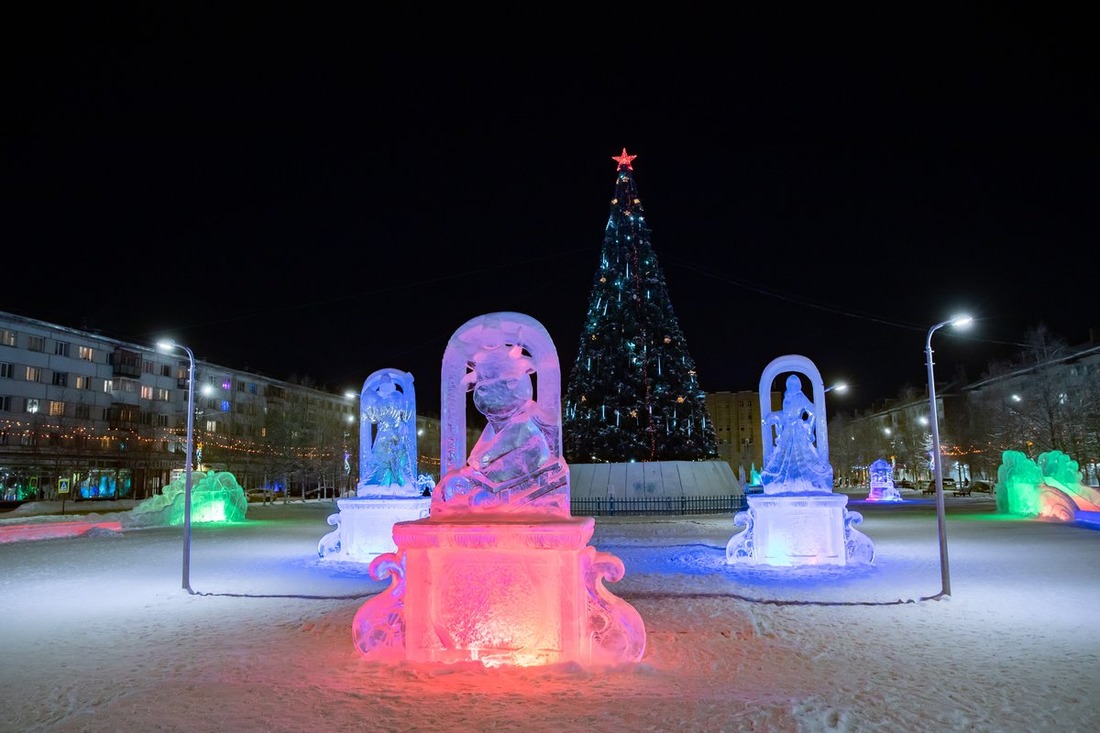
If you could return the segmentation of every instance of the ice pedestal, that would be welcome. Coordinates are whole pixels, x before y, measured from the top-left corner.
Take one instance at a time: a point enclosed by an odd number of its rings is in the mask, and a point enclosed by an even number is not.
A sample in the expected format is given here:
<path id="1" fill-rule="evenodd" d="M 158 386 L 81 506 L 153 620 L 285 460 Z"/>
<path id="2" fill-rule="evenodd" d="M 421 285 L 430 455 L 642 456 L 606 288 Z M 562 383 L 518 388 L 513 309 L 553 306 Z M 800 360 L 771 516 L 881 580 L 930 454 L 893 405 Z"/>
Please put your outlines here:
<path id="1" fill-rule="evenodd" d="M 337 527 L 320 539 L 317 553 L 322 557 L 368 562 L 383 553 L 396 551 L 392 531 L 395 522 L 421 519 L 430 515 L 431 496 L 410 497 L 365 497 L 343 498 L 337 500 L 339 512 L 328 517 L 328 523 Z"/>
<path id="2" fill-rule="evenodd" d="M 390 589 L 368 600 L 357 612 L 353 625 L 354 645 L 368 658 L 450 663 L 476 660 L 487 666 L 510 665 L 524 666 L 568 662 L 586 664 L 614 664 L 639 660 L 645 651 L 645 626 L 636 609 L 604 588 L 604 580 L 617 581 L 624 576 L 622 560 L 587 545 L 595 526 L 591 516 L 548 519 L 479 516 L 438 521 L 432 518 L 395 524 L 392 532 L 399 551 L 377 557 L 369 569 L 376 580 L 390 575 Z"/>
<path id="3" fill-rule="evenodd" d="M 899 502 L 903 501 L 901 494 L 894 486 L 876 486 L 872 485 L 868 491 L 867 501 L 878 501 Z"/>
<path id="4" fill-rule="evenodd" d="M 787 494 L 750 495 L 746 497 L 750 508 L 735 515 L 734 524 L 746 527 L 730 539 L 726 549 L 727 564 L 758 564 L 780 566 L 822 565 L 843 565 L 873 562 L 873 545 L 868 537 L 855 528 L 863 519 L 861 514 L 846 509 L 848 497 L 842 494 L 798 492 Z"/>

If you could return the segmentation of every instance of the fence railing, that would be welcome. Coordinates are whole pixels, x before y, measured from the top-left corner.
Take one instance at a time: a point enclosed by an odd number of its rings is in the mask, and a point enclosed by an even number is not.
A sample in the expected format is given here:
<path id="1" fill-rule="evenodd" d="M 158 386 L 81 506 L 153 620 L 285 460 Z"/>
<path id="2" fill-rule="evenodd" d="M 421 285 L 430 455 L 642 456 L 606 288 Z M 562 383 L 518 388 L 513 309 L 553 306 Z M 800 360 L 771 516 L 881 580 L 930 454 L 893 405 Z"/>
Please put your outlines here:
<path id="1" fill-rule="evenodd" d="M 571 497 L 571 513 L 575 516 L 621 516 L 654 514 L 671 515 L 733 513 L 747 509 L 747 502 L 743 494 L 722 496 L 629 498 L 595 498 Z"/>

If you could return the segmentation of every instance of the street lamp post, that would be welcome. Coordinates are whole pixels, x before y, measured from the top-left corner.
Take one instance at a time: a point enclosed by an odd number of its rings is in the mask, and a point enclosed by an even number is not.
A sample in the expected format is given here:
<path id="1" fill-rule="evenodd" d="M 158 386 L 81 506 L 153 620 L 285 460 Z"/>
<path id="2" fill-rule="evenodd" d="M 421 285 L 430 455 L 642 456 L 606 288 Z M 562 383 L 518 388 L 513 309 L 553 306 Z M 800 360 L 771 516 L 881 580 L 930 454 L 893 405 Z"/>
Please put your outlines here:
<path id="1" fill-rule="evenodd" d="M 180 349 L 186 352 L 189 360 L 187 421 L 186 436 L 185 489 L 184 516 L 184 534 L 182 576 L 182 588 L 190 593 L 194 592 L 190 585 L 191 514 L 192 502 L 192 461 L 194 441 L 194 404 L 195 358 L 191 349 L 170 340 L 157 342 L 157 348 L 163 352 L 169 352 L 176 349 Z"/>
<path id="2" fill-rule="evenodd" d="M 848 389 L 848 385 L 844 382 L 837 382 L 823 388 L 822 394 L 824 395 L 835 390 L 837 393 L 845 393 Z M 847 473 L 839 479 L 842 485 L 847 485 L 847 481 L 849 477 Z M 834 478 L 834 487 L 838 479 Z"/>
<path id="3" fill-rule="evenodd" d="M 931 327 L 927 333 L 925 353 L 926 357 L 931 429 L 937 520 L 941 573 L 941 596 L 951 596 L 949 565 L 946 532 L 945 512 L 942 475 L 942 462 L 938 421 L 938 413 L 931 343 L 934 332 L 945 326 L 959 327 L 968 325 L 973 320 L 970 316 L 959 315 Z"/>

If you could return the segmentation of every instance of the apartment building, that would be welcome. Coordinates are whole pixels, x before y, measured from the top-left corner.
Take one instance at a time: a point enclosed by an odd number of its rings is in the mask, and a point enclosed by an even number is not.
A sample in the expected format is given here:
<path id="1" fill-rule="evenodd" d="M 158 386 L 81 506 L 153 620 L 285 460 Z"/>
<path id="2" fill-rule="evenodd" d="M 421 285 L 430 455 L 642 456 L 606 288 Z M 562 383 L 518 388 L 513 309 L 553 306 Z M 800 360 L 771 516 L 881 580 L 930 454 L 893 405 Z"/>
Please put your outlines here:
<path id="1" fill-rule="evenodd" d="M 734 473 L 744 485 L 752 481 L 751 471 L 762 469 L 763 448 L 761 444 L 761 434 L 762 416 L 760 410 L 759 392 L 754 391 L 719 391 L 706 394 L 706 406 L 715 430 L 719 458 L 729 463 Z M 772 409 L 778 409 L 782 402 L 782 392 L 772 392 Z"/>
<path id="2" fill-rule="evenodd" d="M 186 353 L 160 353 L 153 344 L 136 344 L 0 311 L 0 500 L 56 499 L 67 489 L 66 498 L 143 498 L 156 494 L 185 463 L 189 359 Z M 360 431 L 357 394 L 334 394 L 195 359 L 193 432 L 195 441 L 194 469 L 230 470 L 245 489 L 273 485 L 291 493 L 322 487 L 330 497 L 353 490 L 357 479 Z M 438 479 L 440 432 L 438 417 L 417 415 L 419 470 Z"/>

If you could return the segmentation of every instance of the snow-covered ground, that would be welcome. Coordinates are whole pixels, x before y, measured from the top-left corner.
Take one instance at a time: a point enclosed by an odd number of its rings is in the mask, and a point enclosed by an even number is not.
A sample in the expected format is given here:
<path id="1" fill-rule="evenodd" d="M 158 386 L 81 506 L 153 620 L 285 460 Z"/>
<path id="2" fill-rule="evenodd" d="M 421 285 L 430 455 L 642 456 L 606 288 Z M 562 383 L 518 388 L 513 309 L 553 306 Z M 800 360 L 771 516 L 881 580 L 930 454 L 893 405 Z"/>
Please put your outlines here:
<path id="1" fill-rule="evenodd" d="M 318 557 L 317 542 L 328 530 L 334 502 L 250 504 L 245 523 L 193 526 L 190 595 L 182 589 L 182 530 L 178 527 L 118 531 L 102 525 L 80 536 L 10 542 L 10 528 L 43 507 L 28 506 L 0 515 L 0 568 L 0 618 L 5 619 L 0 659 L 0 730 L 25 732 L 172 731 L 376 731 L 493 732 L 644 731 L 1091 731 L 1100 729 L 1100 640 L 1095 619 L 1100 602 L 1100 534 L 1096 526 L 998 517 L 992 496 L 946 497 L 951 597 L 938 600 L 941 576 L 934 501 L 912 491 L 901 504 L 869 504 L 853 493 L 848 507 L 864 515 L 860 528 L 876 545 L 872 566 L 813 570 L 726 566 L 725 545 L 737 530 L 730 516 L 597 518 L 592 545 L 625 561 L 626 577 L 607 588 L 639 610 L 647 629 L 647 648 L 642 661 L 606 670 L 570 666 L 486 669 L 478 665 L 379 664 L 362 658 L 352 644 L 351 620 L 362 603 L 386 584 L 370 578 L 365 565 Z"/>

